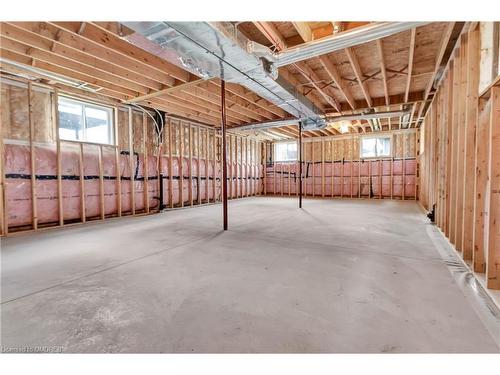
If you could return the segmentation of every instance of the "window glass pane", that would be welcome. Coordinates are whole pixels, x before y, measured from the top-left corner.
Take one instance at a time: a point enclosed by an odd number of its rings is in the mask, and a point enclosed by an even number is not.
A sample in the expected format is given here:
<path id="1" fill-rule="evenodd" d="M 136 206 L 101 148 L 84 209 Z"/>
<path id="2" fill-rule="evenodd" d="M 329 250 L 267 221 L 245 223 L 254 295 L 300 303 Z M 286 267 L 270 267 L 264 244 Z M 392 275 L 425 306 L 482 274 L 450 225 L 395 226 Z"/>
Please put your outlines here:
<path id="1" fill-rule="evenodd" d="M 390 156 L 390 138 L 377 138 L 377 156 Z"/>
<path id="2" fill-rule="evenodd" d="M 61 139 L 72 140 L 83 140 L 83 116 L 82 118 L 83 107 L 81 104 L 71 101 L 60 99 L 58 104 L 59 118 L 59 135 Z"/>
<path id="3" fill-rule="evenodd" d="M 375 157 L 376 155 L 376 139 L 374 138 L 362 138 L 361 153 L 361 157 Z"/>
<path id="4" fill-rule="evenodd" d="M 293 142 L 295 143 L 291 143 L 287 144 L 287 160 L 297 160 L 297 143 Z"/>
<path id="5" fill-rule="evenodd" d="M 275 161 L 292 161 L 297 160 L 297 145 L 296 141 L 291 143 L 276 143 L 275 146 Z"/>
<path id="6" fill-rule="evenodd" d="M 77 100 L 60 97 L 58 105 L 59 117 L 59 135 L 61 139 L 70 140 L 76 140 L 84 142 L 90 142 L 106 144 L 113 144 L 113 110 L 107 107 L 102 107 Z"/>
<path id="7" fill-rule="evenodd" d="M 86 137 L 86 141 L 90 142 L 110 144 L 111 142 L 111 136 L 110 111 L 106 109 L 102 109 L 91 107 L 86 106 L 85 111 Z"/>
<path id="8" fill-rule="evenodd" d="M 390 137 L 375 137 L 373 138 L 362 138 L 361 143 L 361 157 L 365 158 L 368 157 L 375 157 L 390 156 L 391 152 L 391 141 Z"/>

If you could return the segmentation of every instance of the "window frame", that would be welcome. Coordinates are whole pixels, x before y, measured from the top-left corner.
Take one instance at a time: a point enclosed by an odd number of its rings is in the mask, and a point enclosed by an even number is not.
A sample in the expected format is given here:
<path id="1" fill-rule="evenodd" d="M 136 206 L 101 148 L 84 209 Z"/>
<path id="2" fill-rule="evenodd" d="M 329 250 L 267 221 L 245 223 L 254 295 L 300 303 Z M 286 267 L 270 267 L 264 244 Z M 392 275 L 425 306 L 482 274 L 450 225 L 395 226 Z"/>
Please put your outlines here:
<path id="1" fill-rule="evenodd" d="M 285 163 L 290 163 L 297 162 L 298 160 L 298 141 L 279 141 L 281 142 L 277 142 L 273 143 L 275 144 L 273 152 L 273 160 L 274 162 Z M 279 160 L 276 158 L 277 150 L 277 146 L 282 144 L 295 144 L 296 146 L 297 157 L 295 159 L 283 160 Z"/>
<path id="2" fill-rule="evenodd" d="M 108 146 L 116 146 L 116 120 L 115 122 L 116 114 L 116 108 L 112 106 L 70 96 L 64 95 L 58 95 L 57 100 L 57 119 L 58 117 L 57 126 L 57 134 L 60 141 L 76 142 Z M 71 103 L 81 105 L 82 133 L 82 139 L 66 139 L 60 137 L 60 117 L 59 104 L 61 100 Z M 92 141 L 87 140 L 87 123 L 85 111 L 86 107 L 97 110 L 103 110 L 108 112 L 108 135 L 109 143 Z"/>
<path id="3" fill-rule="evenodd" d="M 376 135 L 368 135 L 360 137 L 359 151 L 359 155 L 360 159 L 372 159 L 391 158 L 393 154 L 393 136 L 391 135 L 385 135 L 380 134 Z M 384 138 L 389 139 L 390 151 L 388 155 L 378 155 L 377 151 L 377 147 L 375 145 L 375 151 L 376 155 L 374 156 L 364 156 L 362 155 L 363 149 L 362 145 L 364 139 L 377 139 L 379 138 Z"/>

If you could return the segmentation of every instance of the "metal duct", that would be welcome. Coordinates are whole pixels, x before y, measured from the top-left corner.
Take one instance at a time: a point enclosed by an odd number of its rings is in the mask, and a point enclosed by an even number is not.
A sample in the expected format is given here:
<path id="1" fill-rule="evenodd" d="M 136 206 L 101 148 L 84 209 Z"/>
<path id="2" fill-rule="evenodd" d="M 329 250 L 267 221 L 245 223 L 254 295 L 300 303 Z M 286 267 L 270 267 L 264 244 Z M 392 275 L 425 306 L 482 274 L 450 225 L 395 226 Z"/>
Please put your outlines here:
<path id="1" fill-rule="evenodd" d="M 410 111 L 407 107 L 403 110 L 397 111 L 375 112 L 368 112 L 357 114 L 337 116 L 331 116 L 326 118 L 326 122 L 348 121 L 359 120 L 364 120 L 384 118 L 388 118 L 404 116 L 410 114 Z"/>
<path id="2" fill-rule="evenodd" d="M 238 31 L 233 23 L 226 22 L 124 22 L 126 26 L 136 32 L 126 37 L 133 44 L 203 78 L 218 77 L 226 81 L 242 85 L 274 104 L 301 121 L 304 129 L 311 130 L 324 128 L 327 124 L 319 109 L 308 99 L 296 91 L 295 87 L 277 74 L 278 67 L 385 37 L 426 24 L 422 22 L 386 22 L 374 23 L 348 31 L 343 32 L 289 49 L 278 54 L 273 54 L 268 48 L 248 39 Z"/>
<path id="3" fill-rule="evenodd" d="M 407 106 L 405 109 L 397 111 L 373 112 L 336 116 L 330 116 L 324 117 L 325 123 L 333 123 L 343 121 L 368 120 L 373 120 L 381 118 L 388 118 L 406 116 L 409 118 L 411 111 Z M 262 130 L 285 126 L 298 124 L 298 120 L 283 120 L 271 121 L 260 123 L 255 123 L 231 128 L 239 131 L 254 130 Z M 315 130 L 306 124 L 303 126 L 303 130 Z"/>
<path id="4" fill-rule="evenodd" d="M 239 32 L 231 22 L 126 22 L 125 25 L 136 32 L 126 37 L 131 43 L 189 71 L 204 78 L 218 77 L 226 81 L 243 85 L 260 96 L 275 104 L 293 116 L 301 120 L 309 126 L 318 129 L 326 126 L 318 108 L 304 96 L 298 93 L 292 85 L 281 77 L 277 76 L 275 57 L 270 50 L 249 40 Z"/>
<path id="5" fill-rule="evenodd" d="M 347 31 L 338 33 L 331 36 L 319 39 L 287 49 L 276 55 L 276 66 L 280 67 L 308 59 L 313 57 L 322 55 L 361 44 L 369 42 L 395 34 L 417 27 L 428 24 L 430 22 L 376 22 Z"/>
<path id="6" fill-rule="evenodd" d="M 232 129 L 240 131 L 255 130 L 263 130 L 268 129 L 285 126 L 292 125 L 296 125 L 298 124 L 298 120 L 279 120 L 275 121 L 271 121 L 262 123 L 257 123 L 246 125 L 234 127 Z"/>

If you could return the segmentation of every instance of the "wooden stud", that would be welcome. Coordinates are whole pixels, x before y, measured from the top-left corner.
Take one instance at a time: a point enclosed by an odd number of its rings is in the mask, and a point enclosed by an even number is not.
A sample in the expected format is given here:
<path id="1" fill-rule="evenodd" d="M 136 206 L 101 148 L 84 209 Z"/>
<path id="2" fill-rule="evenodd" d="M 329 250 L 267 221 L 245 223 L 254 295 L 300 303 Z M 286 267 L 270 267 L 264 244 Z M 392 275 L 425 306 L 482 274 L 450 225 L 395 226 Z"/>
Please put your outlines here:
<path id="1" fill-rule="evenodd" d="M 200 151 L 201 135 L 201 128 L 197 126 L 197 141 L 198 139 L 197 146 L 197 184 L 198 182 L 197 188 L 198 200 L 198 204 L 201 205 L 201 161 L 200 163 L 201 155 Z"/>
<path id="2" fill-rule="evenodd" d="M 418 198 L 418 194 L 419 176 L 419 160 L 418 156 L 419 150 L 419 136 L 420 132 L 416 131 L 415 134 L 415 165 L 416 163 L 415 172 L 415 181 L 414 198 L 415 202 Z"/>
<path id="3" fill-rule="evenodd" d="M 341 174 L 340 179 L 341 183 L 340 192 L 340 197 L 343 198 L 344 196 L 344 162 L 345 160 L 343 156 L 341 162 Z M 345 147 L 342 149 L 344 150 L 344 155 L 345 157 Z M 345 146 L 345 143 L 344 145 Z"/>
<path id="4" fill-rule="evenodd" d="M 252 142 L 250 139 L 246 138 L 246 197 L 251 196 L 252 188 L 252 180 L 250 176 L 251 176 L 252 166 L 251 162 L 252 158 Z"/>
<path id="5" fill-rule="evenodd" d="M 405 200 L 406 179 L 406 136 L 404 133 L 401 137 L 401 139 L 403 144 L 402 151 L 403 152 L 402 157 L 402 200 Z"/>
<path id="6" fill-rule="evenodd" d="M 361 168 L 362 160 L 360 159 L 358 159 L 358 198 L 361 198 Z"/>
<path id="7" fill-rule="evenodd" d="M 500 289 L 500 87 L 496 86 L 491 88 L 491 99 L 492 101 L 490 115 L 490 122 L 489 126 L 490 130 L 489 161 L 489 172 L 488 174 L 490 178 L 489 201 L 488 249 L 486 273 L 487 287 L 496 290 Z"/>
<path id="8" fill-rule="evenodd" d="M 217 179 L 218 175 L 217 170 L 217 165 L 216 161 L 217 157 L 217 136 L 216 131 L 214 128 L 213 133 L 212 162 L 213 172 L 212 170 L 213 176 L 212 182 L 213 194 L 213 203 L 217 202 L 217 198 L 219 195 L 216 191 L 217 183 Z"/>
<path id="9" fill-rule="evenodd" d="M 482 273 L 486 271 L 486 266 L 485 257 L 486 253 L 485 228 L 488 226 L 487 215 L 489 208 L 486 207 L 489 181 L 489 160 L 490 138 L 490 123 L 491 101 L 480 98 L 478 121 L 476 129 L 475 162 L 474 214 L 475 224 L 474 222 L 473 245 L 474 249 L 473 254 L 473 268 L 475 272 Z"/>
<path id="10" fill-rule="evenodd" d="M 325 142 L 322 138 L 321 140 L 321 153 L 322 171 L 321 179 L 322 181 L 321 186 L 322 194 L 323 199 L 325 196 Z"/>
<path id="11" fill-rule="evenodd" d="M 284 169 L 285 163 L 283 162 L 281 162 L 280 169 L 280 190 L 281 196 L 284 196 L 284 183 L 283 179 L 284 173 Z"/>
<path id="12" fill-rule="evenodd" d="M 193 177 L 192 173 L 193 165 L 192 159 L 194 146 L 193 148 L 193 141 L 192 132 L 194 131 L 192 125 L 191 127 L 191 123 L 188 123 L 188 148 L 189 146 L 188 161 L 189 164 L 188 169 L 189 180 L 188 184 L 189 188 L 188 192 L 188 196 L 191 208 L 193 205 Z"/>
<path id="13" fill-rule="evenodd" d="M 8 210 L 6 196 L 6 184 L 4 162 L 4 143 L 3 136 L 0 132 L 0 225 L 1 235 L 4 236 L 8 235 L 9 231 L 8 224 Z M 0 116 L 0 129 L 4 126 L 1 122 L 3 116 Z"/>
<path id="14" fill-rule="evenodd" d="M 59 223 L 60 227 L 64 225 L 63 197 L 62 180 L 61 155 L 61 148 L 59 126 L 59 117 L 58 104 L 59 94 L 57 89 L 55 89 L 54 94 L 53 110 L 53 114 L 55 119 L 56 135 L 56 151 L 57 173 L 57 183 L 58 203 Z"/>
<path id="15" fill-rule="evenodd" d="M 383 190 L 383 182 L 382 184 L 383 176 L 383 158 L 379 159 L 379 199 L 383 199 L 382 188 Z"/>
<path id="16" fill-rule="evenodd" d="M 84 144 L 80 142 L 79 147 L 79 160 L 80 194 L 80 211 L 82 224 L 86 222 L 86 206 L 85 197 L 86 199 L 85 192 L 85 182 L 84 161 L 84 157 L 83 159 L 84 151 Z"/>
<path id="17" fill-rule="evenodd" d="M 273 195 L 276 195 L 276 162 L 275 157 L 276 153 L 275 148 L 276 146 L 274 142 L 272 145 L 272 156 L 273 174 Z"/>
<path id="18" fill-rule="evenodd" d="M 452 100 L 452 126 L 453 132 L 452 137 L 451 178 L 450 203 L 450 215 L 449 213 L 450 231 L 449 238 L 451 243 L 455 243 L 455 218 L 456 214 L 457 186 L 457 169 L 458 147 L 458 105 L 459 84 L 460 72 L 459 56 L 456 52 L 455 60 L 453 62 L 453 80 L 452 91 L 453 95 Z M 428 155 L 426 162 L 427 169 L 430 162 L 430 158 Z M 426 150 L 430 149 L 429 148 L 428 142 L 426 142 Z M 426 188 L 427 195 L 429 195 L 429 189 Z M 429 175 L 427 171 L 426 176 L 427 180 Z"/>
<path id="19" fill-rule="evenodd" d="M 170 117 L 165 119 L 168 126 L 168 205 L 172 208 L 174 207 L 173 196 L 173 177 L 174 179 L 173 170 L 173 163 L 172 140 L 172 134 L 173 128 Z M 164 173 L 161 169 L 161 175 Z M 161 153 L 159 157 L 162 157 Z M 180 186 L 180 181 L 179 184 Z"/>
<path id="20" fill-rule="evenodd" d="M 312 183 L 312 196 L 315 197 L 315 185 L 316 183 L 315 178 L 316 180 L 315 171 L 315 162 L 314 145 L 315 141 L 313 141 L 310 143 L 311 147 L 311 165 Z"/>
<path id="21" fill-rule="evenodd" d="M 34 135 L 33 112 L 33 106 L 32 99 L 33 93 L 32 84 L 30 81 L 28 84 L 28 113 L 29 135 L 30 157 L 31 186 L 31 192 L 32 214 L 32 225 L 34 230 L 37 230 L 38 226 L 37 208 L 36 169 L 36 160 L 34 142 L 35 135 Z"/>
<path id="22" fill-rule="evenodd" d="M 129 156 L 130 182 L 130 194 L 131 214 L 135 216 L 135 173 L 134 162 L 133 133 L 133 122 L 132 109 L 130 106 L 128 109 L 128 136 Z"/>
<path id="23" fill-rule="evenodd" d="M 105 206 L 104 187 L 103 166 L 103 152 L 102 145 L 98 145 L 98 159 L 99 181 L 99 197 L 100 215 L 102 220 L 106 219 L 105 218 Z"/>
<path id="24" fill-rule="evenodd" d="M 267 142 L 264 142 L 263 144 L 262 142 L 264 158 L 263 167 L 263 187 L 264 195 L 267 195 Z"/>
<path id="25" fill-rule="evenodd" d="M 246 197 L 248 196 L 248 170 L 247 166 L 248 160 L 248 140 L 245 136 L 245 138 L 242 138 L 242 152 L 244 149 L 244 159 L 242 154 L 242 163 L 243 171 L 242 176 L 243 180 L 242 186 L 244 186 L 244 195 L 243 192 L 242 193 L 242 197 L 243 195 Z M 244 143 L 244 148 L 243 146 Z"/>
<path id="26" fill-rule="evenodd" d="M 234 176 L 235 182 L 235 194 L 234 198 L 239 198 L 241 189 L 240 185 L 241 181 L 240 161 L 241 151 L 240 147 L 239 146 L 239 138 L 236 134 L 234 137 L 234 168 L 235 172 Z"/>
<path id="27" fill-rule="evenodd" d="M 237 137 L 237 144 L 239 144 L 237 156 L 236 156 L 238 161 L 239 158 L 239 167 L 238 165 L 239 171 L 238 185 L 239 187 L 239 196 L 236 197 L 242 198 L 243 196 L 243 187 L 244 185 L 243 180 L 244 182 L 243 167 L 243 138 L 241 137 Z"/>
<path id="28" fill-rule="evenodd" d="M 466 34 L 462 34 L 460 44 L 461 47 L 459 51 L 460 55 L 460 90 L 458 96 L 459 104 L 458 131 L 458 151 L 457 184 L 457 193 L 455 223 L 455 235 L 454 244 L 458 252 L 459 251 L 463 251 L 463 235 L 463 219 L 464 215 L 463 206 L 464 184 L 465 152 L 465 101 L 467 72 L 466 65 L 466 45 L 467 41 Z M 433 193 L 435 194 L 435 190 L 433 189 Z"/>
<path id="29" fill-rule="evenodd" d="M 330 141 L 331 145 L 331 187 L 331 195 L 332 199 L 334 196 L 334 170 L 335 162 L 334 164 L 335 158 L 334 154 L 335 156 L 334 149 L 335 141 L 333 140 Z"/>
<path id="30" fill-rule="evenodd" d="M 354 138 L 351 138 L 351 147 L 350 174 L 350 193 L 351 191 L 350 197 L 352 200 L 353 196 L 353 172 L 354 154 Z"/>
<path id="31" fill-rule="evenodd" d="M 180 142 L 179 147 L 179 187 L 180 207 L 184 207 L 184 198 L 183 194 L 184 180 L 184 172 L 183 168 L 184 154 L 184 125 L 182 122 L 178 122 L 178 127 L 180 131 L 180 134 L 179 138 Z"/>
<path id="32" fill-rule="evenodd" d="M 117 213 L 118 217 L 122 217 L 122 203 L 121 174 L 121 167 L 119 147 L 118 120 L 118 107 L 114 107 L 114 112 L 115 148 L 115 159 L 116 173 L 117 195 L 116 201 L 117 207 Z M 83 167 L 83 149 L 82 147 L 80 153 L 82 158 L 81 165 L 80 173 L 82 185 L 81 193 L 82 195 L 82 220 L 83 222 L 86 216 L 85 211 L 85 194 L 84 183 L 83 176 L 84 178 Z"/>
<path id="33" fill-rule="evenodd" d="M 368 173 L 369 179 L 369 198 L 372 198 L 372 160 L 369 160 L 369 165 L 368 163 L 369 169 Z"/>
<path id="34" fill-rule="evenodd" d="M 205 195 L 206 203 L 210 203 L 209 194 L 209 143 L 209 129 L 205 129 L 205 158 L 204 162 L 205 168 Z"/>
<path id="35" fill-rule="evenodd" d="M 148 213 L 150 212 L 149 197 L 149 180 L 148 161 L 147 138 L 147 118 L 145 113 L 142 114 L 143 120 L 143 125 L 142 129 L 143 139 L 143 177 L 144 179 L 143 184 L 144 202 L 145 212 Z"/>
<path id="36" fill-rule="evenodd" d="M 234 158 L 233 135 L 229 135 L 229 167 L 228 169 L 229 173 L 228 179 L 229 177 L 229 193 L 228 198 L 231 199 L 233 198 L 234 176 L 234 165 L 233 167 L 234 159 Z"/>
<path id="37" fill-rule="evenodd" d="M 466 55 L 467 70 L 466 73 L 465 121 L 465 125 L 464 170 L 464 192 L 462 205 L 464 210 L 462 236 L 462 247 L 464 259 L 472 260 L 473 254 L 473 237 L 474 215 L 474 179 L 475 173 L 474 169 L 475 157 L 475 144 L 476 124 L 478 116 L 479 65 L 479 55 L 480 49 L 479 30 L 474 31 L 469 31 Z"/>
<path id="38" fill-rule="evenodd" d="M 250 183 L 250 190 L 251 196 L 257 196 L 257 194 L 255 182 L 256 175 L 255 166 L 257 162 L 256 159 L 257 159 L 256 154 L 257 141 L 253 140 L 250 140 L 250 172 L 251 176 Z"/>

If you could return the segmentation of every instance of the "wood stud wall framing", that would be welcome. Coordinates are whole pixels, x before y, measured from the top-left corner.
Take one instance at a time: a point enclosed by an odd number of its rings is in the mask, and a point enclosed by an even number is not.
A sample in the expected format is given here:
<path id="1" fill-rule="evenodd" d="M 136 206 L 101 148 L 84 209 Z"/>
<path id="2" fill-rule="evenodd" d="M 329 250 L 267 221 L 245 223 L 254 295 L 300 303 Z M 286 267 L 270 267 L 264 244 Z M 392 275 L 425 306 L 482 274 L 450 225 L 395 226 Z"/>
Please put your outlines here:
<path id="1" fill-rule="evenodd" d="M 383 158 L 360 158 L 359 151 L 361 135 L 354 135 L 339 137 L 308 138 L 302 142 L 303 165 L 302 180 L 304 196 L 327 198 L 337 197 L 342 198 L 408 199 L 417 200 L 418 183 L 417 178 L 418 163 L 417 152 L 417 133 L 415 129 L 409 129 L 386 133 L 392 139 L 392 156 Z M 297 174 L 298 162 L 276 162 L 272 161 L 267 163 L 264 183 L 263 194 L 286 196 L 298 195 L 298 188 L 294 188 L 292 193 L 292 181 L 298 182 Z M 277 143 L 268 143 L 264 150 L 273 160 Z M 394 163 L 399 163 L 398 172 L 394 173 Z M 398 195 L 394 193 L 394 186 L 399 186 Z M 383 170 L 383 163 L 387 165 Z"/>
<path id="2" fill-rule="evenodd" d="M 435 220 L 437 225 L 473 271 L 479 276 L 479 280 L 484 280 L 487 288 L 500 289 L 500 127 L 500 88 L 498 84 L 498 69 L 492 77 L 491 85 L 481 92 L 479 90 L 481 73 L 484 69 L 481 58 L 483 37 L 477 22 L 461 35 L 447 69 L 424 120 L 420 138 L 423 142 L 423 152 L 420 156 L 421 164 L 421 187 L 419 197 L 421 204 L 428 210 L 435 208 Z"/>
<path id="3" fill-rule="evenodd" d="M 37 214 L 39 198 L 37 194 L 38 178 L 36 174 L 38 147 L 33 109 L 33 93 L 37 90 L 46 90 L 50 96 L 50 109 L 51 123 L 46 125 L 54 132 L 54 137 L 44 141 L 46 145 L 53 146 L 56 159 L 56 176 L 57 226 L 72 225 L 98 219 L 102 220 L 127 214 L 132 215 L 140 215 L 158 212 L 159 204 L 150 205 L 153 198 L 150 193 L 152 179 L 157 179 L 160 186 L 160 174 L 149 176 L 150 157 L 154 157 L 158 167 L 167 166 L 167 173 L 171 173 L 173 169 L 172 157 L 173 143 L 176 133 L 180 138 L 179 147 L 185 158 L 191 161 L 191 168 L 186 161 L 179 164 L 179 173 L 185 177 L 189 176 L 189 181 L 179 178 L 181 200 L 179 206 L 220 202 L 220 176 L 208 176 L 209 169 L 214 172 L 220 169 L 220 135 L 217 129 L 183 120 L 174 120 L 170 117 L 166 117 L 164 134 L 161 146 L 152 148 L 154 142 L 151 138 L 153 124 L 148 115 L 130 107 L 113 106 L 114 145 L 106 145 L 60 139 L 58 126 L 59 118 L 57 105 L 59 96 L 68 94 L 48 85 L 33 83 L 26 80 L 9 78 L 1 85 L 7 86 L 14 84 L 25 88 L 26 93 L 25 102 L 26 108 L 22 109 L 27 115 L 24 133 L 14 141 L 28 144 L 30 183 L 31 224 L 9 228 L 6 188 L 9 182 L 5 177 L 5 142 L 13 143 L 3 135 L 0 144 L 0 207 L 1 211 L 0 228 L 2 237 L 13 231 L 31 231 L 54 227 L 54 223 L 39 223 Z M 235 186 L 238 198 L 259 194 L 263 186 L 260 175 L 261 155 L 261 141 L 235 134 L 228 135 L 240 145 L 234 158 Z M 62 169 L 62 155 L 67 150 L 74 150 L 76 157 L 76 171 L 79 196 L 78 201 L 78 219 L 68 218 L 64 211 L 67 195 L 65 188 L 67 182 L 63 177 L 65 173 Z M 97 183 L 98 215 L 89 217 L 87 207 L 87 182 L 84 178 L 86 168 L 85 163 L 87 153 L 95 154 L 97 166 Z M 123 177 L 121 167 L 125 159 L 130 175 L 129 181 L 122 177 L 115 179 L 116 212 L 106 214 L 106 199 L 109 195 L 106 185 L 108 170 L 104 166 L 104 157 L 112 155 L 113 167 Z M 173 197 L 172 178 L 164 178 L 169 176 L 162 176 L 169 192 L 163 198 L 165 208 L 176 207 Z M 206 199 L 202 200 L 202 191 L 198 192 L 197 199 L 194 199 L 193 189 L 195 185 L 203 186 Z M 142 193 L 138 189 L 139 180 L 135 180 L 135 174 L 142 170 Z M 123 211 L 122 206 L 124 199 L 129 199 L 130 210 Z M 190 129 L 189 133 L 177 130 L 173 121 L 184 129 Z M 124 183 L 129 185 L 127 196 L 122 194 Z M 81 98 L 99 105 L 97 100 Z M 137 170 L 136 161 L 138 156 L 141 166 Z M 188 198 L 182 195 L 187 186 Z M 10 124 L 1 124 L 7 128 Z M 158 158 L 158 151 L 163 156 Z"/>

